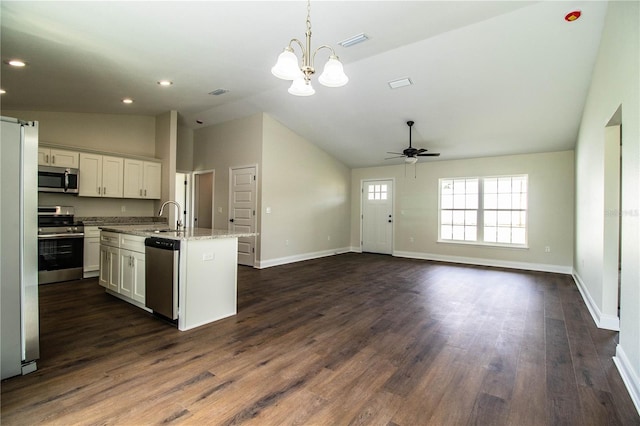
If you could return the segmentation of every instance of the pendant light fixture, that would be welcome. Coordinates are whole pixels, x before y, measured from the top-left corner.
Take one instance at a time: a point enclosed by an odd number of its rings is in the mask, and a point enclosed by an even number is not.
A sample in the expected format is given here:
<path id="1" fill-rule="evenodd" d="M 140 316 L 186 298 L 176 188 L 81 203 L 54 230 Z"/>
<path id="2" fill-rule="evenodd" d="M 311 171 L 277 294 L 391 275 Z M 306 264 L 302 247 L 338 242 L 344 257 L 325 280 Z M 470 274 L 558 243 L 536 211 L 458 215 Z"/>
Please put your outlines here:
<path id="1" fill-rule="evenodd" d="M 323 85 L 329 87 L 340 87 L 346 85 L 349 78 L 345 75 L 342 64 L 339 60 L 333 48 L 327 45 L 323 45 L 319 47 L 311 54 L 311 32 L 310 9 L 310 0 L 308 0 L 306 26 L 307 26 L 305 46 L 300 40 L 293 38 L 289 44 L 279 56 L 276 64 L 271 70 L 272 74 L 277 77 L 286 80 L 293 80 L 292 84 L 288 91 L 290 94 L 298 96 L 308 96 L 312 95 L 316 92 L 311 85 L 311 76 L 315 73 L 314 64 L 315 55 L 323 48 L 329 49 L 331 53 L 322 73 L 318 80 Z M 302 51 L 302 65 L 300 65 L 298 58 L 295 54 L 292 46 L 294 42 L 298 44 Z"/>

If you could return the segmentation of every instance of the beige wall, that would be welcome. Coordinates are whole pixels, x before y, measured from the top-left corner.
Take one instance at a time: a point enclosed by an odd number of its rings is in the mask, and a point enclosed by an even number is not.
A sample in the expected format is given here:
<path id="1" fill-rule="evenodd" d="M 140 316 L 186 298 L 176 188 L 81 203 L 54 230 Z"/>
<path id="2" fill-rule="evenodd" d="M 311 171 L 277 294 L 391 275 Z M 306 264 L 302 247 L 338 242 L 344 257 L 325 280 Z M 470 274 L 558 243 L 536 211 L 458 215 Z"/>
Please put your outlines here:
<path id="1" fill-rule="evenodd" d="M 262 178 L 262 222 L 261 231 L 262 239 L 260 265 L 264 267 L 349 250 L 350 171 L 346 166 L 267 115 L 264 116 L 264 128 Z M 271 213 L 266 213 L 267 208 L 271 208 Z"/>
<path id="2" fill-rule="evenodd" d="M 65 112 L 25 111 L 11 111 L 3 110 L 2 115 L 26 120 L 39 122 L 39 143 L 62 145 L 125 155 L 149 157 L 155 157 L 155 117 L 151 116 L 79 113 Z"/>
<path id="3" fill-rule="evenodd" d="M 193 171 L 193 146 L 194 134 L 193 130 L 182 124 L 178 124 L 176 162 L 176 170 L 184 172 Z"/>
<path id="4" fill-rule="evenodd" d="M 373 168 L 356 169 L 352 170 L 351 194 L 360 194 L 362 179 L 391 178 L 395 180 L 394 235 L 394 254 L 402 256 L 451 261 L 564 272 L 570 273 L 573 259 L 573 217 L 574 181 L 573 150 L 562 152 L 498 157 L 463 160 L 417 163 L 414 178 L 414 166 L 399 165 Z M 529 210 L 528 249 L 503 248 L 472 245 L 438 243 L 438 182 L 439 178 L 508 175 L 511 174 L 529 174 Z M 361 242 L 360 230 L 361 201 L 359 196 L 354 196 L 351 203 L 351 245 L 358 250 Z M 551 247 L 551 254 L 544 251 L 545 246 Z"/>
<path id="5" fill-rule="evenodd" d="M 176 162 L 177 138 L 177 111 L 169 111 L 156 117 L 156 157 L 162 160 L 161 189 L 161 200 L 155 202 L 154 207 L 157 212 L 162 202 L 169 200 L 175 200 L 175 184 Z M 169 213 L 164 213 L 168 218 L 168 223 L 171 225 L 175 224 L 179 216 L 183 216 L 182 211 L 178 216 L 177 209 L 173 207 L 169 209 Z M 184 210 L 185 206 L 181 206 Z"/>
<path id="6" fill-rule="evenodd" d="M 252 116 L 194 130 L 193 147 L 193 171 L 215 170 L 214 207 L 214 228 L 228 229 L 229 171 L 230 167 L 260 165 L 262 155 L 262 114 L 257 114 Z M 258 185 L 260 185 L 260 178 L 261 170 L 258 166 Z M 258 217 L 257 224 L 261 223 Z"/>
<path id="7" fill-rule="evenodd" d="M 39 121 L 39 142 L 124 155 L 155 158 L 156 117 L 106 114 L 96 114 L 61 112 L 29 111 L 16 111 L 2 110 L 2 115 L 28 120 Z M 63 205 L 75 207 L 75 214 L 79 217 L 110 216 L 153 216 L 156 212 L 153 201 L 143 200 L 81 197 L 65 194 L 39 193 L 39 205 Z"/>
<path id="8" fill-rule="evenodd" d="M 604 163 L 604 128 L 621 105 L 622 141 L 622 207 L 619 217 L 622 223 L 621 248 L 622 257 L 621 284 L 620 332 L 616 360 L 636 405 L 640 409 L 640 300 L 640 78 L 640 2 L 613 1 L 608 3 L 608 10 L 597 59 L 579 133 L 576 151 L 576 211 L 575 274 L 596 321 L 601 326 L 617 322 L 617 289 L 615 284 L 607 287 L 603 276 L 604 234 L 605 222 L 611 219 L 605 212 Z"/>

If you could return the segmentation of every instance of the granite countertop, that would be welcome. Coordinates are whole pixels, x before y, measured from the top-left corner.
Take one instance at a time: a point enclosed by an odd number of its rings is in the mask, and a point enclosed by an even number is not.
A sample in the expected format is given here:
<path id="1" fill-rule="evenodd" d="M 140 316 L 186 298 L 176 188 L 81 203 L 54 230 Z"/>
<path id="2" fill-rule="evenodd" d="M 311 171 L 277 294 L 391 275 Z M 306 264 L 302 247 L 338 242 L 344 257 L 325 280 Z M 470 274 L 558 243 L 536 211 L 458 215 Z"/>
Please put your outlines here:
<path id="1" fill-rule="evenodd" d="M 258 236 L 258 233 L 235 233 L 227 230 L 203 228 L 186 228 L 181 231 L 172 230 L 165 224 L 156 224 L 146 225 L 142 224 L 117 226 L 111 225 L 99 226 L 101 230 L 112 232 L 122 233 L 146 237 L 157 237 L 178 240 L 200 240 L 222 238 L 232 238 Z"/>
<path id="2" fill-rule="evenodd" d="M 120 225 L 129 225 L 152 224 L 157 224 L 167 226 L 167 217 L 158 217 L 154 216 L 148 217 L 131 216 L 127 217 L 81 217 L 75 216 L 75 222 L 82 222 L 83 225 L 88 226 Z"/>

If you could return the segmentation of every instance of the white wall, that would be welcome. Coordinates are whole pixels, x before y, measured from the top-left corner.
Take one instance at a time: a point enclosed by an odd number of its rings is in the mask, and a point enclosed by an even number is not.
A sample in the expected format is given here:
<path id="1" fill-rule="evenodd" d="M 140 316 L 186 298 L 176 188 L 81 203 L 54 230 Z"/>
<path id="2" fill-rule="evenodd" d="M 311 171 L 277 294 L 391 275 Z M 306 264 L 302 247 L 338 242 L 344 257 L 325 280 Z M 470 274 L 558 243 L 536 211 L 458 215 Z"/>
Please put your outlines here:
<path id="1" fill-rule="evenodd" d="M 574 180 L 573 151 L 447 161 L 429 161 L 417 163 L 414 178 L 414 166 L 403 165 L 358 169 L 352 170 L 351 194 L 360 194 L 362 179 L 395 178 L 394 237 L 394 254 L 400 256 L 478 264 L 570 273 L 572 269 L 573 255 Z M 438 178 L 509 175 L 510 174 L 529 174 L 529 227 L 528 231 L 529 249 L 523 249 L 442 243 L 438 243 Z M 361 234 L 360 226 L 361 202 L 359 195 L 354 195 L 351 204 L 351 244 L 356 250 L 360 248 Z M 552 248 L 550 254 L 544 251 L 545 246 Z"/>
<path id="2" fill-rule="evenodd" d="M 349 247 L 350 171 L 345 165 L 267 115 L 265 114 L 263 140 L 261 234 L 260 267 L 270 266 L 347 251 Z M 270 208 L 271 213 L 266 213 L 266 208 Z"/>
<path id="3" fill-rule="evenodd" d="M 603 285 L 603 261 L 604 243 L 603 236 L 606 219 L 604 197 L 604 134 L 606 125 L 621 105 L 622 115 L 622 209 L 621 213 L 622 229 L 621 249 L 622 255 L 620 324 L 619 343 L 615 359 L 636 406 L 640 410 L 640 225 L 640 57 L 640 2 L 611 1 L 608 5 L 608 10 L 598 55 L 580 129 L 576 150 L 576 212 L 575 275 L 588 303 L 592 303 L 591 310 L 597 323 L 602 326 L 608 319 L 616 317 L 614 298 L 615 290 Z"/>

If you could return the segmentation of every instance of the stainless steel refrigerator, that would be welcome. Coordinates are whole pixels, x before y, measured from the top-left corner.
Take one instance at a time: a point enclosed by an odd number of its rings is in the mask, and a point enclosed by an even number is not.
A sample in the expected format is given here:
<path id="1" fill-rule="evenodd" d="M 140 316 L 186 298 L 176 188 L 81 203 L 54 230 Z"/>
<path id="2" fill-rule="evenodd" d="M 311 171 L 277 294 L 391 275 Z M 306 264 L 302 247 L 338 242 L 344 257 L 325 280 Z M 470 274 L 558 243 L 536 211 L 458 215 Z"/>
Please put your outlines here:
<path id="1" fill-rule="evenodd" d="M 21 121 L 14 118 L 0 117 L 1 126 L 0 139 L 0 279 L 0 317 L 1 379 L 36 371 L 36 361 L 39 357 L 38 267 L 37 214 L 37 181 L 38 123 Z"/>

